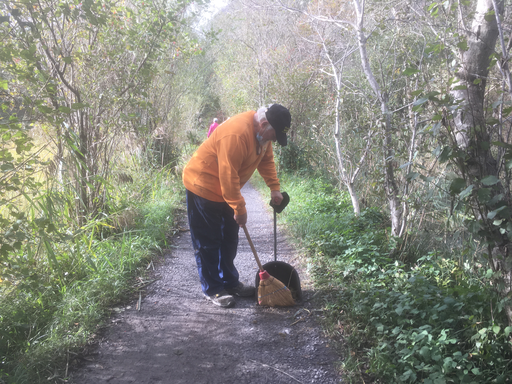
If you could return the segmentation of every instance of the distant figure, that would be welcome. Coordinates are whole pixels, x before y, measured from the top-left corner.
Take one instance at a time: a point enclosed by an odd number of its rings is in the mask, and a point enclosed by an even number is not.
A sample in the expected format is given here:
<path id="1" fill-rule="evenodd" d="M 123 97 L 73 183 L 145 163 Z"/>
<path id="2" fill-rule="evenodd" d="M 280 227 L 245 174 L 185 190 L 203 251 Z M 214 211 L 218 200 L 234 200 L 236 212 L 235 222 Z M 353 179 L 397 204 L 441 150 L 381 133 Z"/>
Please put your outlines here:
<path id="1" fill-rule="evenodd" d="M 213 122 L 210 126 L 207 135 L 207 137 L 211 137 L 210 136 L 213 132 L 218 126 L 218 119 L 214 117 Z"/>

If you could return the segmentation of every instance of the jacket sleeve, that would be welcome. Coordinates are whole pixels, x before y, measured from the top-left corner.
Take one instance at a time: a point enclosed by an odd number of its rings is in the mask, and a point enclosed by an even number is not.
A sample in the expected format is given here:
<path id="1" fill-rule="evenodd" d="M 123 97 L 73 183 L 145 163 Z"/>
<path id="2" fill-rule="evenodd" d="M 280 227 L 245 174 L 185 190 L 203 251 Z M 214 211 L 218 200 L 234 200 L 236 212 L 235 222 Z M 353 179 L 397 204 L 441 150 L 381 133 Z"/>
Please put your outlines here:
<path id="1" fill-rule="evenodd" d="M 222 138 L 218 143 L 217 153 L 219 172 L 219 179 L 221 188 L 222 196 L 227 203 L 234 209 L 236 215 L 241 215 L 246 213 L 245 201 L 241 193 L 241 184 L 239 175 L 239 171 L 242 165 L 243 160 L 247 155 L 248 150 L 247 145 L 241 138 L 235 135 L 231 135 Z"/>
<path id="2" fill-rule="evenodd" d="M 279 179 L 277 178 L 277 174 L 273 154 L 272 143 L 269 142 L 268 146 L 269 146 L 258 167 L 258 171 L 263 178 L 266 184 L 270 189 L 272 191 L 276 190 L 279 191 L 280 187 Z"/>

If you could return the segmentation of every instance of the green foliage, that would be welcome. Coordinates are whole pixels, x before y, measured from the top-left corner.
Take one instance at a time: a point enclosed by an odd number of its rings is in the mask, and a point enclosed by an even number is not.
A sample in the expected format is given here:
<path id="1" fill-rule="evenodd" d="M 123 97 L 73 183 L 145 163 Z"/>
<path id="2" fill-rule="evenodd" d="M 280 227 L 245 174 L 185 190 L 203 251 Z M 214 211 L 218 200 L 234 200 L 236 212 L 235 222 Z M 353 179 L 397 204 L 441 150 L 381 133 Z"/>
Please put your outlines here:
<path id="1" fill-rule="evenodd" d="M 372 224 L 381 230 L 384 220 L 380 213 L 370 210 L 362 213 L 360 219 L 347 213 L 352 207 L 348 194 L 341 192 L 333 186 L 320 179 L 309 179 L 301 180 L 294 178 L 293 182 L 285 183 L 285 190 L 290 189 L 289 193 L 293 196 L 290 205 L 294 208 L 288 211 L 286 217 L 287 222 L 293 223 L 293 232 L 296 237 L 304 239 L 309 249 L 315 252 L 320 252 L 325 255 L 333 258 L 342 257 L 348 252 L 357 254 L 372 247 L 376 239 L 366 238 L 363 229 L 367 225 Z"/>
<path id="2" fill-rule="evenodd" d="M 112 306 L 136 289 L 134 276 L 144 278 L 147 262 L 166 242 L 166 236 L 174 224 L 174 211 L 182 204 L 183 189 L 180 180 L 167 170 L 150 173 L 146 170 L 140 170 L 131 183 L 120 184 L 109 192 L 109 215 L 105 212 L 79 229 L 68 231 L 70 220 L 65 216 L 66 208 L 64 195 L 48 191 L 38 203 L 38 216 L 45 219 L 32 221 L 40 223 L 39 227 L 31 228 L 31 242 L 27 242 L 15 253 L 9 254 L 9 264 L 1 264 L 0 301 L 0 381 L 13 384 L 46 382 L 47 377 L 55 375 L 63 379 L 61 368 L 71 352 L 81 346 L 94 334 Z"/>
<path id="3" fill-rule="evenodd" d="M 77 255 L 83 260 L 81 267 L 74 261 L 73 265 L 63 262 L 71 268 L 69 274 L 65 265 L 60 265 L 64 269 L 65 281 L 48 274 L 31 274 L 29 284 L 23 283 L 1 299 L 0 324 L 3 334 L 0 344 L 2 355 L 2 366 L 0 376 L 6 383 L 41 382 L 51 375 L 51 368 L 56 362 L 61 364 L 67 352 L 84 344 L 95 331 L 97 326 L 109 312 L 108 308 L 126 294 L 131 285 L 131 279 L 140 263 L 149 256 L 148 249 L 155 242 L 148 237 L 139 235 L 117 240 L 108 240 L 96 242 L 81 250 L 81 255 Z M 73 255 L 58 253 L 61 261 Z"/>
<path id="4" fill-rule="evenodd" d="M 300 180 L 296 177 L 284 176 L 282 188 L 292 196 L 284 217 L 294 235 L 314 255 L 309 263 L 317 288 L 324 292 L 325 308 L 332 336 L 343 338 L 344 369 L 348 379 L 359 382 L 362 374 L 365 381 L 388 383 L 507 382 L 512 372 L 509 362 L 512 357 L 511 332 L 504 311 L 507 300 L 500 299 L 490 283 L 493 272 L 470 267 L 469 263 L 461 264 L 457 254 L 439 254 L 434 250 L 424 250 L 422 255 L 408 264 L 395 259 L 391 250 L 395 248 L 386 235 L 387 219 L 379 212 L 371 209 L 363 211 L 360 217 L 354 217 L 348 198 L 320 180 Z"/>
<path id="5" fill-rule="evenodd" d="M 300 148 L 297 144 L 293 142 L 289 142 L 287 146 L 283 147 L 278 147 L 280 148 L 275 151 L 279 153 L 276 157 L 276 161 L 280 169 L 286 172 L 307 171 L 311 172 L 312 168 L 309 162 L 305 151 Z"/>
<path id="6" fill-rule="evenodd" d="M 147 162 L 147 167 L 154 168 L 172 168 L 177 166 L 181 153 L 181 152 L 177 145 L 171 137 L 164 136 L 153 138 L 149 138 L 146 144 L 147 148 L 143 155 L 143 159 Z"/>
<path id="7" fill-rule="evenodd" d="M 20 279 L 33 267 L 23 257 L 31 261 L 46 257 L 56 267 L 61 266 L 54 249 L 78 234 L 81 227 L 97 227 L 92 231 L 95 235 L 109 232 L 112 211 L 118 214 L 110 178 L 113 167 L 113 157 L 124 133 L 131 132 L 129 144 L 134 144 L 136 135 L 152 137 L 152 129 L 166 112 L 155 107 L 151 93 L 154 77 L 169 70 L 156 67 L 161 59 L 168 65 L 174 61 L 162 57 L 163 50 L 178 57 L 194 55 L 198 45 L 182 32 L 186 25 L 177 23 L 188 3 L 145 2 L 139 1 L 123 4 L 107 1 L 49 1 L 44 5 L 30 0 L 22 3 L 10 1 L 0 2 L 0 32 L 4 38 L 0 46 L 0 136 L 2 147 L 0 151 L 0 278 L 6 285 Z M 176 166 L 179 155 L 172 138 L 150 141 L 147 152 L 151 164 Z M 156 88 L 155 93 L 160 98 L 163 94 Z M 41 161 L 42 153 L 47 161 Z"/>
<path id="8" fill-rule="evenodd" d="M 172 113 L 159 104 L 167 96 L 158 85 L 162 83 L 169 89 L 170 66 L 198 53 L 197 43 L 184 34 L 183 14 L 189 2 L 168 3 L 135 1 L 128 4 L 105 1 L 50 1 L 43 4 L 29 0 L 22 2 L 5 1 L 0 3 L 0 32 L 3 38 L 0 48 L 0 294 L 0 383 L 21 383 L 46 382 L 49 376 L 62 381 L 61 363 L 93 334 L 111 306 L 127 295 L 133 287 L 133 276 L 145 274 L 140 267 L 154 251 L 165 245 L 168 232 L 174 221 L 174 211 L 181 202 L 181 183 L 172 176 L 181 154 L 174 142 L 175 137 L 167 131 L 160 142 L 152 132 Z M 121 164 L 118 144 L 127 144 L 132 149 L 148 138 L 146 163 Z M 164 165 L 169 167 L 160 173 L 153 170 Z"/>
<path id="9" fill-rule="evenodd" d="M 184 192 L 184 188 L 181 181 L 181 175 L 175 175 L 172 169 L 166 169 L 152 173 L 153 179 L 146 184 L 151 187 L 147 196 L 150 200 L 139 209 L 141 219 L 139 224 L 146 233 L 163 245 L 166 240 L 169 230 L 174 223 L 174 212 L 177 207 L 180 207 L 183 202 Z"/>
<path id="10" fill-rule="evenodd" d="M 394 264 L 385 266 L 380 272 L 378 282 L 374 281 L 360 284 L 359 288 L 364 288 L 364 293 L 350 289 L 350 304 L 356 306 L 353 315 L 369 320 L 365 333 L 376 340 L 370 352 L 369 372 L 374 373 L 384 381 L 403 382 L 439 382 L 439 380 L 461 382 L 479 382 L 497 379 L 506 367 L 511 354 L 508 338 L 496 328 L 496 334 L 487 331 L 486 326 L 493 326 L 490 316 L 483 311 L 492 312 L 492 306 L 496 304 L 496 297 L 492 291 L 481 288 L 479 284 L 473 285 L 465 279 L 457 283 L 452 275 L 458 272 L 455 267 L 448 279 L 440 279 L 439 275 L 447 272 L 446 268 L 453 267 L 453 263 L 440 264 L 436 258 L 427 256 L 420 261 L 425 264 L 412 271 L 405 271 L 405 266 Z M 485 341 L 480 342 L 480 335 L 484 335 Z M 505 321 L 502 313 L 499 322 Z"/>
<path id="11" fill-rule="evenodd" d="M 0 13 L 6 16 L 0 24 L 0 32 L 4 38 L 0 47 L 0 63 L 2 102 L 2 114 L 8 114 L 10 122 L 23 112 L 24 123 L 44 131 L 52 143 L 47 149 L 53 154 L 53 162 L 67 170 L 56 177 L 67 177 L 70 184 L 78 183 L 67 192 L 74 191 L 75 212 L 81 224 L 105 209 L 105 181 L 110 175 L 112 157 L 127 132 L 131 133 L 128 140 L 135 141 L 135 135 L 150 137 L 156 127 L 170 113 L 159 105 L 160 99 L 165 98 L 156 81 L 165 78 L 169 82 L 169 64 L 198 53 L 196 41 L 184 33 L 183 14 L 190 2 L 168 3 L 164 1 L 146 2 L 137 0 L 129 3 L 102 1 L 49 0 L 43 5 L 36 1 L 29 0 L 24 2 L 6 1 L 0 3 Z M 157 141 L 152 153 L 156 150 L 162 155 L 173 151 L 162 151 L 160 147 L 168 145 Z M 166 164 L 175 160 L 160 156 L 158 164 Z M 27 152 L 27 145 L 18 137 L 18 147 Z M 3 167 L 10 166 L 10 158 L 1 159 Z"/>
<path id="12" fill-rule="evenodd" d="M 29 129 L 24 127 L 19 121 L 15 112 L 16 107 L 6 102 L 1 104 L 4 113 L 0 114 L 0 246 L 0 263 L 7 258 L 9 253 L 20 249 L 27 236 L 27 223 L 26 214 L 18 205 L 24 194 L 34 195 L 42 185 L 36 174 L 41 163 L 37 155 L 32 152 L 33 141 L 29 135 Z M 0 88 L 0 97 L 8 96 Z"/>

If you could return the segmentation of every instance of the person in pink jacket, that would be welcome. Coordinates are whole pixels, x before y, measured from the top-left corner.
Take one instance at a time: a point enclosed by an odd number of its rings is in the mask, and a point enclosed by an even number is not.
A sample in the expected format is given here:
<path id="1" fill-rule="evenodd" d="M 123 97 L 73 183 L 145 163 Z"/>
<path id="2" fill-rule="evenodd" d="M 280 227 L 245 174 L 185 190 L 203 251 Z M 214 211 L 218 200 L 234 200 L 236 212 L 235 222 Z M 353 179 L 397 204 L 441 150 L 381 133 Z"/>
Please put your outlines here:
<path id="1" fill-rule="evenodd" d="M 268 107 L 262 107 L 255 111 L 248 111 L 237 115 L 222 123 L 196 151 L 185 167 L 182 176 L 183 183 L 186 189 L 187 207 L 190 231 L 202 290 L 207 299 L 221 307 L 232 307 L 235 303 L 234 296 L 254 296 L 256 287 L 243 285 L 239 280 L 239 274 L 234 264 L 237 251 L 239 227 L 247 223 L 246 203 L 240 191 L 257 168 L 270 190 L 273 203 L 279 205 L 283 199 L 274 161 L 272 142 L 276 141 L 282 146 L 287 146 L 287 135 L 291 122 L 291 116 L 288 109 L 278 104 L 273 104 Z"/>
<path id="2" fill-rule="evenodd" d="M 218 123 L 218 119 L 214 117 L 213 122 L 210 126 L 208 131 L 207 135 L 208 139 L 213 132 L 219 125 Z"/>

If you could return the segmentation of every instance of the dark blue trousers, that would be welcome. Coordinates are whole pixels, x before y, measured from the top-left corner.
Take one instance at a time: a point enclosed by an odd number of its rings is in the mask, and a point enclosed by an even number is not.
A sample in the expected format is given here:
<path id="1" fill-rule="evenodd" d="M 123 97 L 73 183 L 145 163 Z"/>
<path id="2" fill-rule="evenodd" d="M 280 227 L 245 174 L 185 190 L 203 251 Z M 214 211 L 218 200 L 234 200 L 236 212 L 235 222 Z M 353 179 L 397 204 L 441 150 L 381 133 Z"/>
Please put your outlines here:
<path id="1" fill-rule="evenodd" d="M 234 211 L 226 202 L 213 202 L 198 196 L 187 190 L 186 194 L 189 225 L 202 291 L 208 295 L 215 295 L 223 290 L 236 287 L 239 283 L 239 274 L 234 265 L 234 261 L 237 252 L 239 227 L 234 218 Z"/>

